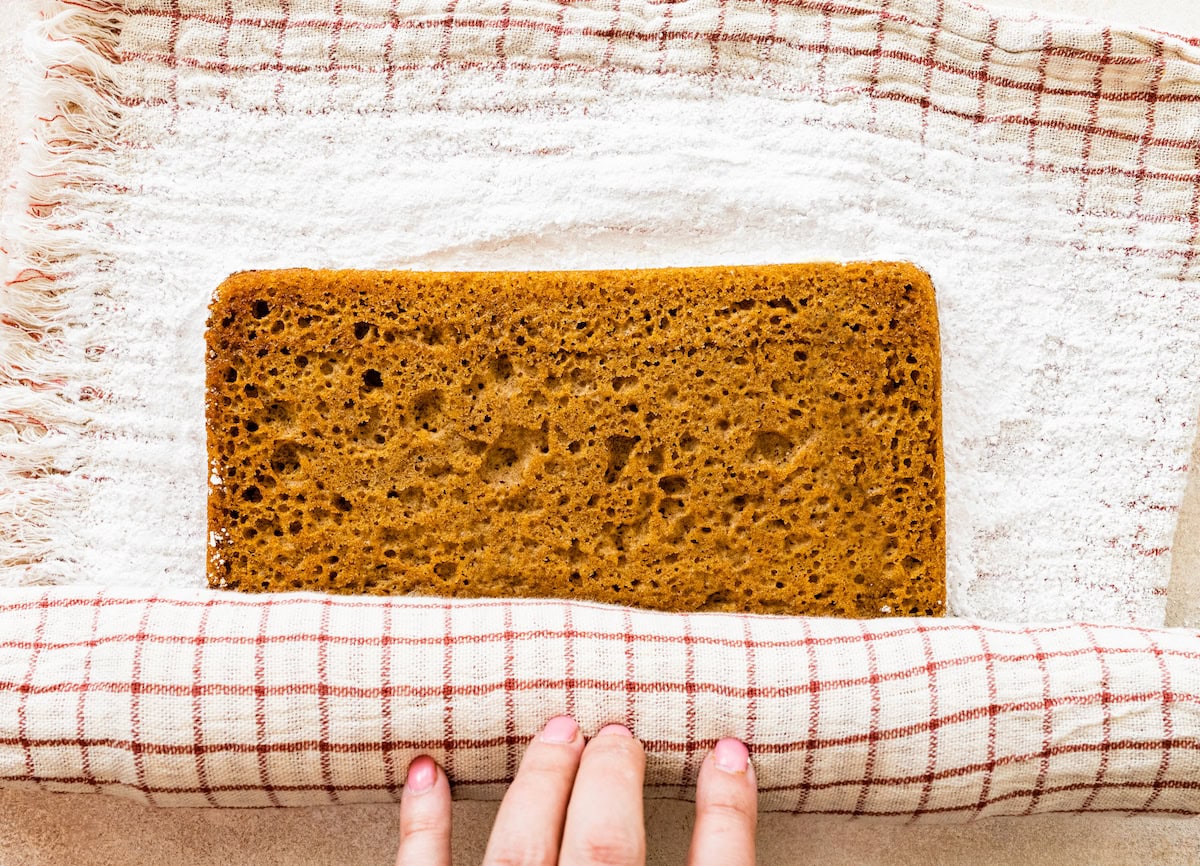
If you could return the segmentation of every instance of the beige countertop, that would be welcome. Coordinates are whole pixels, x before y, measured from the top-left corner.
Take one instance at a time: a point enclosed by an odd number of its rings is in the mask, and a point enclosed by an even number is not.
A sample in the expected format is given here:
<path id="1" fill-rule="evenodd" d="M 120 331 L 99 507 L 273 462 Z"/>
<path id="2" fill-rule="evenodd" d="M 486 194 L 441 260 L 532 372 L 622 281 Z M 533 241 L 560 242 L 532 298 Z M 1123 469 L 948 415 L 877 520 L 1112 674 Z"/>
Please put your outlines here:
<path id="1" fill-rule="evenodd" d="M 0 789 L 0 866 L 80 866 L 102 864 L 205 866 L 215 864 L 381 866 L 394 858 L 396 806 L 331 807 L 259 811 L 210 809 L 188 810 L 148 809 L 109 797 L 23 793 Z M 1094 864 L 1188 864 L 1200 862 L 1200 821 L 1184 819 L 1121 819 L 1108 816 L 1051 816 L 1009 819 L 997 818 L 962 826 L 911 826 L 834 820 L 813 816 L 763 815 L 760 827 L 760 862 L 784 866 L 807 864 Z M 1197 626 L 1200 620 L 1200 455 L 1194 452 L 1188 490 L 1175 545 L 1167 624 Z M 1193 0 L 1160 0 L 1152 5 L 1134 0 L 1009 0 L 1004 5 L 1046 13 L 1071 14 L 1177 32 L 1197 31 Z M 1 0 L 0 19 L 0 177 L 9 175 L 19 115 L 14 81 L 25 5 Z M 685 858 L 691 826 L 691 804 L 653 800 L 647 807 L 650 865 L 680 864 Z M 479 863 L 495 810 L 495 803 L 456 803 L 456 863 Z"/>

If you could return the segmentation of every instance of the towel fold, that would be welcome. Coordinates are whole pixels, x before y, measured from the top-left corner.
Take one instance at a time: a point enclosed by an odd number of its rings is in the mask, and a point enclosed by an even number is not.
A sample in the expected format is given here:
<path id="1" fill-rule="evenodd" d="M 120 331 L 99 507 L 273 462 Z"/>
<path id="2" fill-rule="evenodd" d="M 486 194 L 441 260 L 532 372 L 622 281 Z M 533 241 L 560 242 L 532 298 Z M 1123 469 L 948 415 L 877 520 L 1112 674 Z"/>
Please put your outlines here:
<path id="1" fill-rule="evenodd" d="M 587 735 L 612 722 L 626 723 L 647 746 L 647 796 L 690 798 L 703 757 L 720 737 L 735 736 L 750 743 L 764 810 L 935 820 L 1066 811 L 1117 811 L 1184 815 L 1200 812 L 1200 642 L 1188 631 L 1077 624 L 1022 626 L 939 619 L 848 620 L 712 614 L 674 615 L 586 603 L 350 598 L 307 593 L 246 597 L 179 591 L 153 595 L 69 589 L 9 591 L 0 604 L 0 776 L 6 784 L 69 792 L 104 792 L 160 806 L 272 807 L 382 801 L 400 798 L 408 761 L 430 753 L 445 767 L 458 797 L 500 798 L 530 737 L 554 714 L 573 713 Z"/>

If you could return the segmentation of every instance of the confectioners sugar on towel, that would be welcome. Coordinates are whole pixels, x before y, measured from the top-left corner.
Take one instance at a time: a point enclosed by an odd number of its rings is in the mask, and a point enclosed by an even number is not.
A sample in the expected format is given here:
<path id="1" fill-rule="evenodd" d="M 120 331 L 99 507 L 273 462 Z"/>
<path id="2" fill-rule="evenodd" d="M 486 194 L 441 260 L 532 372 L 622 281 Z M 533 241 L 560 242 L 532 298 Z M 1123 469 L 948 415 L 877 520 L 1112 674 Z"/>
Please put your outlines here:
<path id="1" fill-rule="evenodd" d="M 1 583 L 201 588 L 205 578 L 204 318 L 212 289 L 234 270 L 289 266 L 466 269 L 619 268 L 859 259 L 912 260 L 930 272 L 938 292 L 943 352 L 950 612 L 999 620 L 1075 619 L 1161 625 L 1172 540 L 1200 398 L 1200 110 L 1200 49 L 1184 38 L 994 12 L 960 2 L 872 0 L 864 3 L 600 0 L 585 5 L 531 0 L 233 0 L 217 3 L 154 0 L 46 2 L 33 49 L 52 56 L 42 106 L 75 104 L 66 114 L 43 111 L 21 180 L 34 207 L 18 215 L 4 305 Z"/>

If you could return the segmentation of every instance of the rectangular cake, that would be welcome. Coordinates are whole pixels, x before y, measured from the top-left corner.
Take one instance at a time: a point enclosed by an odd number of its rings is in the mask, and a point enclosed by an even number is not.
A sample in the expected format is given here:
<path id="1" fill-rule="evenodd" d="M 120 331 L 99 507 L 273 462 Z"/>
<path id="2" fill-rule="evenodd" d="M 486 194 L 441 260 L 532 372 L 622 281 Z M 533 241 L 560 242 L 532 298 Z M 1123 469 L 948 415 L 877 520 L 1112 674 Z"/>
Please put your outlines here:
<path id="1" fill-rule="evenodd" d="M 908 263 L 863 263 L 603 271 L 448 273 L 290 270 L 236 273 L 214 295 L 207 335 L 207 430 L 210 465 L 208 581 L 215 586 L 251 591 L 315 590 L 344 593 L 576 598 L 675 611 L 726 611 L 863 617 L 944 613 L 945 553 L 939 339 L 933 286 L 925 273 Z"/>

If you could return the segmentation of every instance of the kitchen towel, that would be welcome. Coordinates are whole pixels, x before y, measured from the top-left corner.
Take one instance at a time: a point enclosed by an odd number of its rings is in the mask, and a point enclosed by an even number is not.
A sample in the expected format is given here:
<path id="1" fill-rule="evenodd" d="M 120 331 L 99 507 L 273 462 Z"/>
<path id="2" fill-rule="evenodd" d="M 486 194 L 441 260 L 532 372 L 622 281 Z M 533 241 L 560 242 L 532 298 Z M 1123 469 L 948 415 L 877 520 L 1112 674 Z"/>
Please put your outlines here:
<path id="1" fill-rule="evenodd" d="M 1193 631 L 1068 623 L 1038 627 L 935 619 L 848 620 L 717 614 L 674 615 L 595 604 L 530 601 L 347 598 L 308 593 L 244 596 L 179 591 L 155 594 L 58 588 L 14 590 L 0 597 L 0 774 L 5 784 L 55 791 L 108 793 L 159 806 L 272 807 L 386 801 L 400 797 L 408 762 L 424 752 L 443 764 L 458 797 L 500 798 L 525 746 L 550 716 L 571 712 L 588 735 L 610 722 L 625 722 L 646 744 L 648 796 L 690 798 L 705 753 L 723 736 L 737 736 L 750 744 L 764 810 L 930 821 L 1062 811 L 1098 811 L 1190 815 L 1200 811 L 1200 647 Z"/>
<path id="2" fill-rule="evenodd" d="M 441 748 L 462 794 L 496 795 L 536 714 L 522 688 L 545 680 L 573 705 L 588 684 L 632 703 L 634 729 L 649 740 L 656 790 L 688 797 L 697 745 L 727 732 L 746 736 L 761 761 L 768 808 L 918 816 L 1075 809 L 1184 810 L 1196 752 L 1194 633 L 1150 630 L 1162 622 L 1169 558 L 1200 396 L 1200 161 L 1200 49 L 1193 39 L 923 0 L 861 2 L 356 0 L 43 0 L 28 91 L 31 132 L 20 177 L 24 209 L 10 215 L 0 358 L 0 602 L 19 638 L 0 631 L 0 687 L 15 713 L 0 713 L 0 776 L 12 784 L 94 786 L 176 805 L 309 803 L 394 793 L 371 774 L 415 743 Z M 291 713 L 285 773 L 208 758 L 208 742 L 274 755 L 263 713 L 243 698 L 296 683 L 294 669 L 270 653 L 273 603 L 204 590 L 206 465 L 203 422 L 203 325 L 211 289 L 232 270 L 293 265 L 459 269 L 625 267 L 811 260 L 912 259 L 934 277 L 942 326 L 950 610 L 970 621 L 869 623 L 664 616 L 540 603 L 439 606 L 440 646 L 468 644 L 434 696 L 413 688 L 427 661 L 356 672 L 377 695 L 422 695 L 438 712 L 395 711 L 399 728 L 384 736 L 341 706 L 331 674 L 308 672 L 316 702 Z M 541 673 L 586 611 L 604 644 L 658 646 L 653 679 L 596 672 Z M 385 643 L 429 627 L 424 602 L 341 600 L 293 610 L 282 634 L 321 634 L 311 611 L 393 610 L 386 627 L 364 614 L 353 639 Z M 211 644 L 235 689 L 208 693 L 206 669 L 136 647 L 182 644 L 206 657 L 212 634 L 191 616 L 196 604 L 265 649 L 257 656 Z M 495 716 L 468 711 L 474 731 L 464 740 L 444 723 L 487 659 L 502 665 Z M 114 709 L 104 697 L 160 689 L 206 697 L 182 730 L 175 712 Z M 871 687 L 874 632 L 911 636 L 886 657 L 907 673 L 901 691 Z M 782 654 L 767 667 L 783 709 L 762 716 L 754 663 L 759 629 Z M 992 629 L 1036 679 L 989 675 L 979 629 Z M 511 643 L 456 641 L 497 615 L 534 623 Z M 984 679 L 945 688 L 925 637 Z M 132 609 L 149 617 L 89 653 L 90 636 Z M 694 634 L 720 632 L 720 657 L 700 681 Z M 171 794 L 158 753 L 206 774 Z M 873 763 L 914 705 L 924 732 Z M 826 684 L 826 667 L 864 703 L 802 699 Z M 41 711 L 43 690 L 79 699 L 80 721 Z M 878 794 L 876 780 L 917 779 L 922 792 Z M 963 714 L 963 748 L 930 733 Z M 1058 725 L 1058 697 L 1093 714 Z M 1033 760 L 1033 781 L 1012 782 L 1004 773 Z M 1087 663 L 1059 675 L 1047 658 Z M 941 780 L 971 778 L 971 797 Z M 121 668 L 122 652 L 154 661 Z M 706 706 L 707 690 L 738 705 Z"/>

